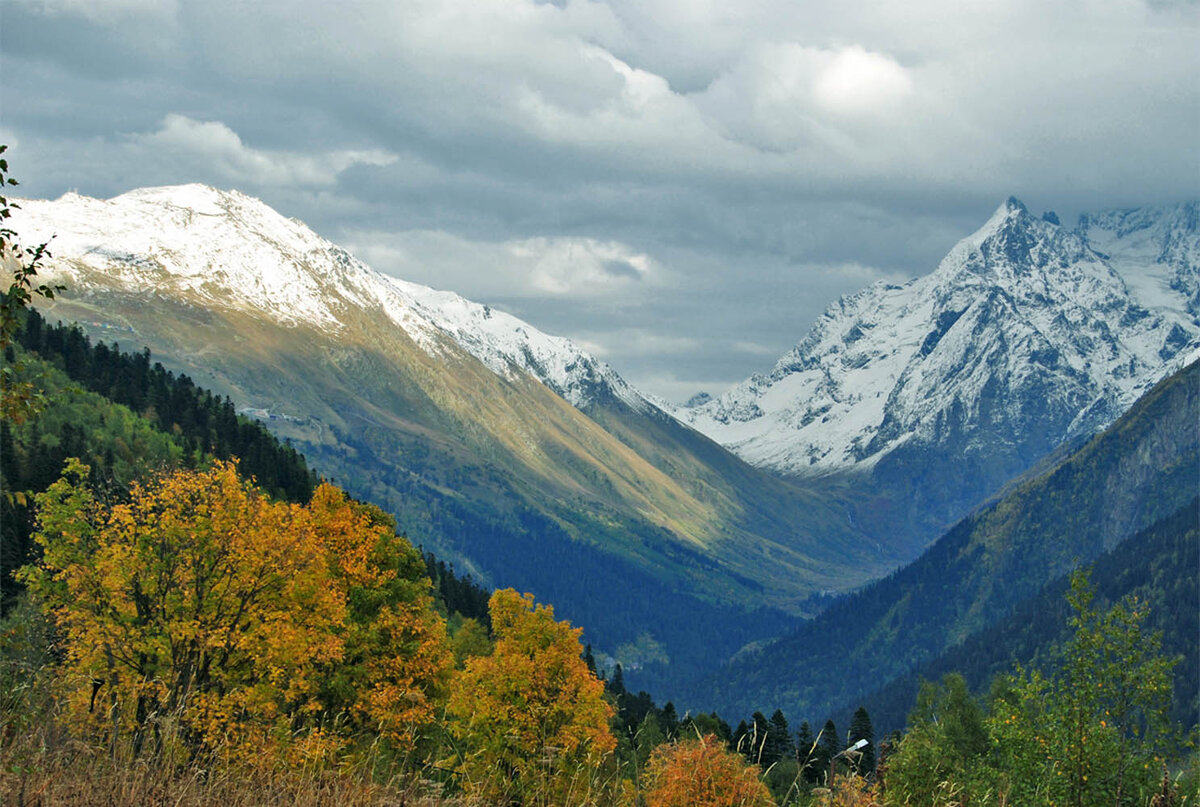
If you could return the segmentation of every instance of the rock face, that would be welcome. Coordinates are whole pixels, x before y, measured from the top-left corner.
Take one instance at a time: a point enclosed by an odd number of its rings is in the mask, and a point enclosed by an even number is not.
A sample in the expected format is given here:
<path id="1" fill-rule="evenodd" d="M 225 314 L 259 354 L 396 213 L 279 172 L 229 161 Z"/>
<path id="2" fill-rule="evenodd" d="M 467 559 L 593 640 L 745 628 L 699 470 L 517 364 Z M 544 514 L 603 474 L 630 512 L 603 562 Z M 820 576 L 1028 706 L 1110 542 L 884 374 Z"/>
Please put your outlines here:
<path id="1" fill-rule="evenodd" d="M 768 375 L 756 375 L 724 395 L 673 411 L 676 416 L 755 464 L 789 476 L 871 475 L 879 489 L 934 530 L 1060 445 L 1103 429 L 1200 345 L 1200 236 L 1197 203 L 1083 216 L 1075 230 L 1059 226 L 1056 216 L 1035 217 L 1020 201 L 1010 197 L 981 229 L 956 245 L 933 273 L 901 285 L 877 284 L 837 301 Z"/>

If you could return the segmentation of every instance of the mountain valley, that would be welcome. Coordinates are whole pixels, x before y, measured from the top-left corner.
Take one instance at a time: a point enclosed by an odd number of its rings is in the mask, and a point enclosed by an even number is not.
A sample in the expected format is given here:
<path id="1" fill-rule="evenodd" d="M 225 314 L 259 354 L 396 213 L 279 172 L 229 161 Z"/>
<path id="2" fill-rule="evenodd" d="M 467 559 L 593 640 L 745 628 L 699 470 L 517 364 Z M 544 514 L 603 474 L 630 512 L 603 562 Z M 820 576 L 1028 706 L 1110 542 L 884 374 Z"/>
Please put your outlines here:
<path id="1" fill-rule="evenodd" d="M 70 194 L 55 202 L 26 201 L 14 222 L 25 244 L 53 239 L 45 275 L 67 287 L 46 314 L 79 323 L 95 337 L 150 348 L 157 359 L 232 400 L 302 452 L 318 471 L 394 514 L 406 534 L 487 584 L 531 590 L 587 629 L 589 642 L 648 686 L 675 688 L 736 652 L 781 634 L 841 592 L 852 591 L 900 566 L 967 512 L 1056 449 L 1078 444 L 1109 423 L 1199 345 L 1196 206 L 1085 217 L 1073 232 L 1009 199 L 980 231 L 957 245 L 934 273 L 901 286 L 876 285 L 836 303 L 770 376 L 756 376 L 725 395 L 681 409 L 641 394 L 607 366 L 572 344 L 488 306 L 376 273 L 343 250 L 246 195 L 195 185 L 137 190 L 106 202 Z"/>

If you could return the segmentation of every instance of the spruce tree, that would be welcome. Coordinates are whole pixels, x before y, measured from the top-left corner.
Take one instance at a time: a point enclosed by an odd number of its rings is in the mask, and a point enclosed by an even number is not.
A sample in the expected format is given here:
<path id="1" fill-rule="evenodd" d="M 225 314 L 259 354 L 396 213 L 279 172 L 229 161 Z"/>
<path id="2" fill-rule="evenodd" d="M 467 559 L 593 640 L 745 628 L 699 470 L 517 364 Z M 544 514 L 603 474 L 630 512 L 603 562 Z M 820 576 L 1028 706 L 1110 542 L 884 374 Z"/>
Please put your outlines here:
<path id="1" fill-rule="evenodd" d="M 668 701 L 661 711 L 660 718 L 660 722 L 668 740 L 675 739 L 678 735 L 680 724 L 676 708 L 673 702 Z"/>
<path id="2" fill-rule="evenodd" d="M 769 755 L 768 742 L 770 723 L 762 713 L 756 711 L 751 718 L 753 722 L 751 727 L 752 737 L 752 746 L 751 761 L 765 768 L 777 761 Z"/>
<path id="3" fill-rule="evenodd" d="M 817 751 L 814 755 L 815 770 L 819 781 L 824 781 L 828 778 L 832 761 L 841 750 L 841 745 L 837 734 L 837 730 L 833 720 L 828 719 L 819 736 Z"/>
<path id="4" fill-rule="evenodd" d="M 753 759 L 754 753 L 753 751 L 752 732 L 745 720 L 741 720 L 736 728 L 733 732 L 730 743 L 732 749 L 744 755 L 749 759 Z"/>
<path id="5" fill-rule="evenodd" d="M 612 677 L 607 683 L 607 690 L 615 696 L 619 698 L 627 692 L 623 679 L 623 670 L 621 664 L 617 663 L 615 667 Z"/>

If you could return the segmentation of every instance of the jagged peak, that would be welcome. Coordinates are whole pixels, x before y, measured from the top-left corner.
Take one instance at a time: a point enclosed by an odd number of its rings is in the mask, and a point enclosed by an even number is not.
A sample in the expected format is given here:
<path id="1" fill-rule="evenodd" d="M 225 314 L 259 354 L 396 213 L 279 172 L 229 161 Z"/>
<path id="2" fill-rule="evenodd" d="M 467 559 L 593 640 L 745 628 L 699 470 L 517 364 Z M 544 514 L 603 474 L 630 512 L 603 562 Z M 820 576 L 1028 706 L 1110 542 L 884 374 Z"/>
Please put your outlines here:
<path id="1" fill-rule="evenodd" d="M 1081 213 L 1075 231 L 1085 235 L 1094 230 L 1109 230 L 1120 237 L 1138 230 L 1146 230 L 1157 227 L 1167 230 L 1177 230 L 1181 232 L 1193 233 L 1200 229 L 1200 200 L 1191 200 L 1170 204 L 1132 208 L 1123 208 Z"/>
<path id="2" fill-rule="evenodd" d="M 1000 231 L 1018 222 L 1031 218 L 1027 207 L 1016 196 L 1009 196 L 996 209 L 984 225 L 960 243 L 977 249 L 988 239 Z"/>

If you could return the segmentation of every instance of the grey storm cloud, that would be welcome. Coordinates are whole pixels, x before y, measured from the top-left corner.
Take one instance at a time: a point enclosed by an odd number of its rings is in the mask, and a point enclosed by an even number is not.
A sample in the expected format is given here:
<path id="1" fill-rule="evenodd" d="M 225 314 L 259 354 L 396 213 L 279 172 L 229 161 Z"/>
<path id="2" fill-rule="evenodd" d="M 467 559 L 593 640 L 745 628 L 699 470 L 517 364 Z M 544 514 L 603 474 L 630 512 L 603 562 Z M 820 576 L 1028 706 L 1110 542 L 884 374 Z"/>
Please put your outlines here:
<path id="1" fill-rule="evenodd" d="M 922 274 L 1010 193 L 1069 218 L 1082 210 L 1171 202 L 1197 195 L 1200 126 L 1200 4 L 1133 0 L 1015 0 L 987 5 L 921 0 L 906 3 L 670 0 L 541 3 L 528 0 L 417 0 L 331 3 L 312 0 L 5 0 L 0 11 L 0 130 L 26 194 L 54 197 L 69 189 L 105 197 L 139 186 L 199 181 L 252 193 L 354 251 L 377 268 L 506 308 L 547 330 L 576 338 L 648 391 L 683 399 L 699 388 L 718 390 L 774 363 L 833 298 L 871 282 Z"/>

